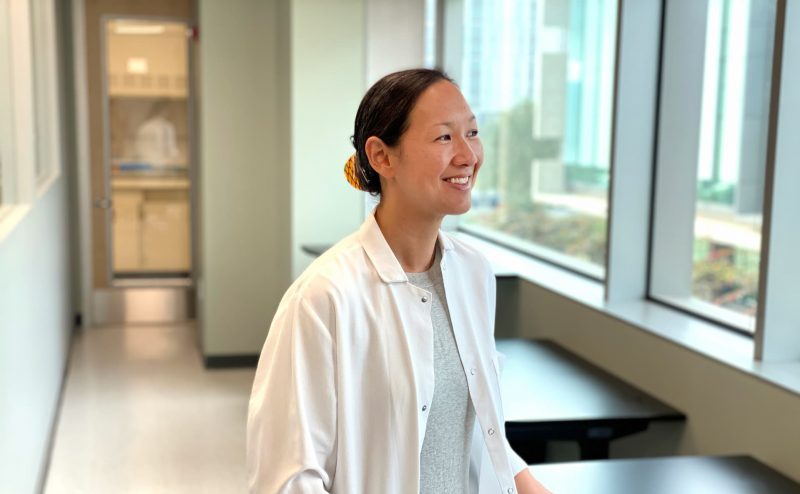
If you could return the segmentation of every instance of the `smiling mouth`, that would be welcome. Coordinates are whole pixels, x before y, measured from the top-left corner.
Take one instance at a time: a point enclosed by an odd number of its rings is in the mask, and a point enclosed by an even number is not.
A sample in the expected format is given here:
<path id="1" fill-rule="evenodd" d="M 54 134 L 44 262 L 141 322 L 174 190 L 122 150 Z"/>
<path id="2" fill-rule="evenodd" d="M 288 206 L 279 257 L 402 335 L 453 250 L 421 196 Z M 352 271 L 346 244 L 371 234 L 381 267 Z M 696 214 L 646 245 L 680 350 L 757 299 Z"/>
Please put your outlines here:
<path id="1" fill-rule="evenodd" d="M 453 177 L 446 179 L 443 180 L 445 181 L 453 184 L 464 185 L 468 183 L 471 177 L 472 176 L 468 176 L 464 177 Z"/>

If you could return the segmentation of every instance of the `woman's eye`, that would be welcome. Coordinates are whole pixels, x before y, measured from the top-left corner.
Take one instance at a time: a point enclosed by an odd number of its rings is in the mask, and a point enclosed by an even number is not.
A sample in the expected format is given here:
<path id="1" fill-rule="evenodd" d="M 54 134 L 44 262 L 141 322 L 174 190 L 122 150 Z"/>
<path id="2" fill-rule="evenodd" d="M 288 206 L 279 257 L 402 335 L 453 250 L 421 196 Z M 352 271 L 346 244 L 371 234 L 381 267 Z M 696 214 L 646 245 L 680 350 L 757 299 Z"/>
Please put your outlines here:
<path id="1" fill-rule="evenodd" d="M 435 140 L 443 142 L 450 141 L 451 137 L 449 134 L 444 135 L 440 136 Z"/>
<path id="2" fill-rule="evenodd" d="M 478 130 L 476 129 L 472 129 L 474 130 L 469 131 L 467 135 L 469 136 L 467 137 L 477 137 L 478 133 Z"/>

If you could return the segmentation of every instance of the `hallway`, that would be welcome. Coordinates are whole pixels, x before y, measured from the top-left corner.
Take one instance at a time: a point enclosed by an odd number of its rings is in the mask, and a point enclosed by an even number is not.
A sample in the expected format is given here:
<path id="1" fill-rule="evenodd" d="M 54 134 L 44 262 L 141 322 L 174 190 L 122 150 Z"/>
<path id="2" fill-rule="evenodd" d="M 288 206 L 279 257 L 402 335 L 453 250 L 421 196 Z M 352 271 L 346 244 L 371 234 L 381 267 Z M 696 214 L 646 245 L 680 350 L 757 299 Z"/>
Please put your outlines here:
<path id="1" fill-rule="evenodd" d="M 254 369 L 204 370 L 198 347 L 196 329 L 193 324 L 96 328 L 79 331 L 74 338 L 45 490 L 46 494 L 101 493 L 232 493 L 245 491 L 245 427 L 247 403 Z"/>

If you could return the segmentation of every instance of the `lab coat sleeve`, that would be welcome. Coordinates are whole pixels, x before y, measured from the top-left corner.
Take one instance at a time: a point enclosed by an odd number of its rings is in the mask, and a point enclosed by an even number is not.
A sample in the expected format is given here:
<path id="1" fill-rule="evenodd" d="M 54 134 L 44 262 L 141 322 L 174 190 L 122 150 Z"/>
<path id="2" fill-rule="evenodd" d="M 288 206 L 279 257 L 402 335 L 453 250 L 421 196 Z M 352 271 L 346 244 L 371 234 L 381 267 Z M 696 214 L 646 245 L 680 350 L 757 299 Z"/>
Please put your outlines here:
<path id="1" fill-rule="evenodd" d="M 313 494 L 330 492 L 335 469 L 336 447 L 336 397 L 333 305 L 323 303 L 312 303 L 299 297 L 279 307 L 264 346 L 256 374 L 248 412 L 247 455 L 249 490 L 252 494 Z"/>

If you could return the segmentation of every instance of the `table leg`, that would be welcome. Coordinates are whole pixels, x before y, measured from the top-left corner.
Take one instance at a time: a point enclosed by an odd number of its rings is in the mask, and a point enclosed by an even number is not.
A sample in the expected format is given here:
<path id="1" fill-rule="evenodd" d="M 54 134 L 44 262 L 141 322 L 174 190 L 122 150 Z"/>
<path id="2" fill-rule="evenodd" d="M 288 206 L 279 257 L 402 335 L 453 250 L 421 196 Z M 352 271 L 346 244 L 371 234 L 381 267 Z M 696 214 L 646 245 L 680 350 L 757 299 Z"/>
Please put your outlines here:
<path id="1" fill-rule="evenodd" d="M 579 441 L 581 460 L 609 459 L 609 447 L 610 441 L 602 439 L 590 439 Z"/>
<path id="2" fill-rule="evenodd" d="M 526 440 L 524 441 L 509 441 L 512 448 L 527 464 L 536 464 L 545 463 L 547 459 L 547 441 L 540 441 Z"/>

